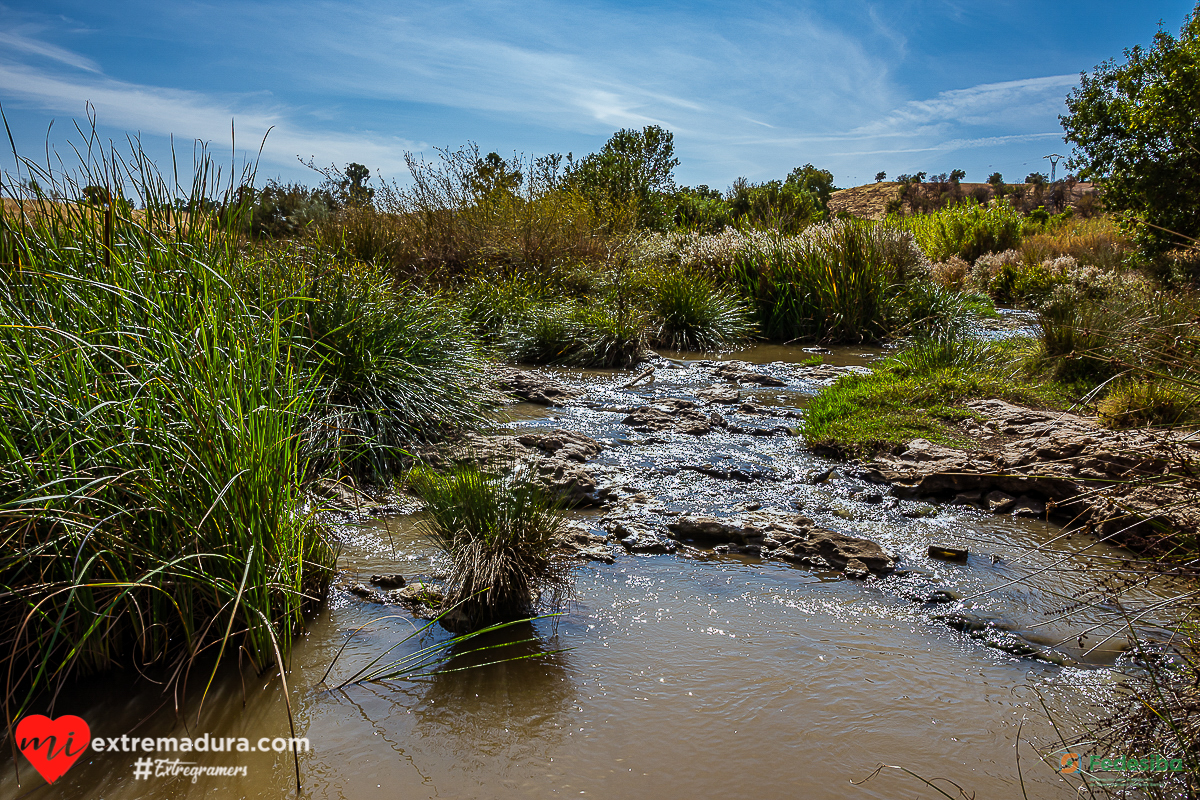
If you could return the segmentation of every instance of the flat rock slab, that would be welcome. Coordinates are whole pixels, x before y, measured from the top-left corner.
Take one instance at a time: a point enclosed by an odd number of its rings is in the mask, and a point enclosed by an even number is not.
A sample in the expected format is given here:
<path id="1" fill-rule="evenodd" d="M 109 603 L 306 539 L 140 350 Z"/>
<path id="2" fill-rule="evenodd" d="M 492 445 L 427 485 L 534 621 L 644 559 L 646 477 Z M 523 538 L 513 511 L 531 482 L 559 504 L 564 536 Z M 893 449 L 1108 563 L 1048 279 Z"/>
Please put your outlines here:
<path id="1" fill-rule="evenodd" d="M 668 523 L 668 529 L 676 538 L 709 544 L 717 542 L 737 545 L 740 552 L 747 552 L 746 548 L 756 548 L 762 558 L 777 558 L 816 569 L 842 570 L 848 577 L 863 578 L 870 574 L 886 575 L 895 569 L 897 560 L 876 543 L 869 540 L 818 527 L 811 519 L 799 515 L 752 514 L 734 518 L 720 518 L 709 516 L 685 516 Z"/>
<path id="2" fill-rule="evenodd" d="M 530 432 L 518 436 L 504 435 L 485 436 L 471 435 L 449 454 L 452 461 L 481 464 L 522 465 L 531 472 L 535 481 L 551 495 L 571 506 L 597 505 L 600 501 L 596 475 L 585 464 L 604 450 L 604 444 L 581 433 L 563 430 L 555 430 L 547 432 Z"/>
<path id="3" fill-rule="evenodd" d="M 492 382 L 495 387 L 506 394 L 531 403 L 550 406 L 561 406 L 572 400 L 582 396 L 585 392 L 567 387 L 550 377 L 534 372 L 510 368 L 502 368 Z"/>
<path id="4" fill-rule="evenodd" d="M 1071 414 L 1033 410 L 993 399 L 967 403 L 967 407 L 984 417 L 966 428 L 980 444 L 968 449 L 946 447 L 918 438 L 893 453 L 881 455 L 866 466 L 865 478 L 891 484 L 900 496 L 948 496 L 958 503 L 979 505 L 993 512 L 1040 518 L 1047 514 L 1079 524 L 1099 535 L 1116 534 L 1120 541 L 1140 549 L 1152 548 L 1162 535 L 1160 527 L 1185 532 L 1200 531 L 1200 512 L 1194 500 L 1200 486 L 1185 477 L 1200 472 L 1200 442 L 1178 433 L 1151 429 L 1115 431 L 1102 428 L 1093 420 Z"/>
<path id="5" fill-rule="evenodd" d="M 660 432 L 673 430 L 680 433 L 699 436 L 709 433 L 712 429 L 713 419 L 695 408 L 695 404 L 688 401 L 678 400 L 665 409 L 659 401 L 653 405 L 641 406 L 636 408 L 622 420 L 623 424 L 635 430 L 647 432 Z"/>

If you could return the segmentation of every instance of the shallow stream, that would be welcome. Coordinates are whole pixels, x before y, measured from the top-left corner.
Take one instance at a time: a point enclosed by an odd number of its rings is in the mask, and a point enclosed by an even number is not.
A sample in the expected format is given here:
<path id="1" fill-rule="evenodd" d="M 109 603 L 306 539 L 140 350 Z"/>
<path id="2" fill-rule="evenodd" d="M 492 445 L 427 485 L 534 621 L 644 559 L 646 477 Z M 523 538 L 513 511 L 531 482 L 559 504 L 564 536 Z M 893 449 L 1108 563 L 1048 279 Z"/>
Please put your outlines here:
<path id="1" fill-rule="evenodd" d="M 615 563 L 584 562 L 575 573 L 575 599 L 563 616 L 532 625 L 541 647 L 557 654 L 405 683 L 358 686 L 330 693 L 317 683 L 349 632 L 367 623 L 342 655 L 335 674 L 347 675 L 420 625 L 401 607 L 373 605 L 337 588 L 294 649 L 289 677 L 297 735 L 308 738 L 312 750 L 299 758 L 306 798 L 532 798 L 577 796 L 635 798 L 879 798 L 936 796 L 914 777 L 892 768 L 858 786 L 882 764 L 902 767 L 929 780 L 945 778 L 984 798 L 1065 798 L 1075 793 L 1025 742 L 1054 740 L 1041 701 L 1066 720 L 1100 714 L 1118 679 L 1110 668 L 1128 642 L 1102 609 L 1066 610 L 1094 589 L 1112 549 L 1063 540 L 1059 526 L 974 509 L 890 498 L 884 488 L 846 476 L 844 467 L 806 452 L 801 439 L 790 435 L 635 433 L 619 424 L 628 408 L 662 397 L 687 398 L 708 383 L 704 369 L 684 360 L 656 373 L 654 384 L 622 389 L 635 373 L 558 371 L 561 381 L 589 389 L 585 399 L 560 409 L 518 404 L 508 410 L 512 428 L 572 429 L 610 443 L 594 465 L 612 486 L 620 512 L 654 525 L 681 513 L 797 508 L 823 526 L 873 539 L 900 558 L 901 572 L 881 580 L 852 580 L 752 557 L 701 552 L 640 556 L 618 551 Z M 251 679 L 231 676 L 217 682 L 196 721 L 203 680 L 195 680 L 185 720 L 153 710 L 164 699 L 131 676 L 100 678 L 60 699 L 56 712 L 79 714 L 102 736 L 136 735 L 289 736 L 278 678 Z M 245 777 L 134 778 L 135 753 L 91 754 L 49 789 L 25 765 L 19 789 L 10 767 L 0 779 L 1 796 L 112 798 L 282 797 L 295 792 L 291 757 L 277 753 L 210 754 L 190 759 L 202 764 L 247 766 Z M 416 577 L 437 572 L 438 559 L 409 516 L 343 527 L 342 585 L 384 572 Z M 813 355 L 800 348 L 763 347 L 728 355 L 782 379 L 785 387 L 741 388 L 765 412 L 724 409 L 742 427 L 789 426 L 820 383 L 798 378 L 792 364 Z M 865 366 L 879 351 L 856 347 L 825 355 L 826 364 Z M 930 543 L 969 548 L 966 563 L 934 561 L 925 554 Z M 572 515 L 590 526 L 606 511 L 585 509 Z M 1154 595 L 1133 593 L 1126 603 L 1150 602 Z M 964 621 L 993 622 L 972 634 Z M 713 477 L 723 470 L 747 479 Z"/>

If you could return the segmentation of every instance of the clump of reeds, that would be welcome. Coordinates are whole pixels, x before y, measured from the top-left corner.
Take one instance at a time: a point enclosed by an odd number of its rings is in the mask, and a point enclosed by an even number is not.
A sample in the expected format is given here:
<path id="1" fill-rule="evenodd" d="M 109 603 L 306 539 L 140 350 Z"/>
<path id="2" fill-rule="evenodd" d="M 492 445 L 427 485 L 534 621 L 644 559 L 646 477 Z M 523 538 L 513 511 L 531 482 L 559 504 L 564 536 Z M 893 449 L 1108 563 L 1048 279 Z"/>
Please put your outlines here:
<path id="1" fill-rule="evenodd" d="M 528 474 L 518 467 L 492 472 L 473 466 L 457 466 L 445 474 L 419 468 L 409 475 L 409 483 L 425 503 L 425 530 L 452 561 L 443 608 L 455 612 L 443 618 L 443 625 L 456 629 L 472 630 L 529 616 L 541 596 L 548 594 L 556 605 L 569 591 L 568 568 L 562 560 L 555 558 L 556 536 L 564 530 L 565 518 Z"/>
<path id="2" fill-rule="evenodd" d="M 746 340 L 754 330 L 747 308 L 739 298 L 718 286 L 703 274 L 681 270 L 668 270 L 652 282 L 648 301 L 651 317 L 650 339 L 655 345 L 675 350 L 714 351 L 730 347 Z"/>
<path id="3" fill-rule="evenodd" d="M 336 548 L 309 510 L 303 486 L 329 469 L 385 474 L 406 443 L 429 438 L 480 416 L 475 348 L 455 317 L 432 299 L 399 300 L 376 269 L 348 266 L 303 246 L 249 247 L 241 237 L 250 208 L 242 199 L 253 172 L 222 181 L 218 167 L 201 151 L 190 188 L 169 185 L 136 145 L 129 159 L 101 147 L 94 137 L 75 176 L 20 160 L 45 191 L 31 198 L 15 188 L 23 181 L 5 178 L 3 190 L 11 195 L 0 223 L 0 652 L 12 720 L 40 692 L 82 671 L 129 663 L 170 667 L 171 682 L 181 679 L 194 657 L 208 648 L 243 652 L 260 667 L 280 660 L 307 608 L 320 599 L 332 575 Z"/>
<path id="4" fill-rule="evenodd" d="M 932 261 L 943 262 L 954 256 L 971 263 L 985 253 L 1003 251 L 1017 247 L 1021 243 L 1024 217 L 1006 201 L 1001 200 L 982 206 L 973 201 L 968 201 L 926 214 L 890 218 L 889 222 L 912 232 L 922 250 Z"/>
<path id="5" fill-rule="evenodd" d="M 898 286 L 928 270 L 928 263 L 909 234 L 891 227 L 860 222 L 840 220 L 812 227 L 792 241 L 778 240 L 767 246 L 742 251 L 729 271 L 730 279 L 751 303 L 759 329 L 769 338 L 782 340 L 817 339 L 832 342 L 856 342 L 881 340 L 888 332 L 890 297 Z"/>
<path id="6" fill-rule="evenodd" d="M 176 665 L 175 679 L 193 656 L 230 635 L 260 667 L 274 661 L 330 578 L 335 549 L 302 505 L 304 432 L 315 401 L 312 378 L 290 354 L 297 346 L 286 319 L 256 307 L 236 293 L 221 269 L 236 252 L 231 221 L 194 203 L 182 225 L 153 166 L 137 151 L 131 163 L 107 156 L 82 166 L 89 185 L 134 185 L 143 208 L 135 216 L 127 203 L 85 203 L 80 183 L 43 171 L 37 176 L 60 200 L 28 204 L 17 219 L 5 215 L 0 232 L 0 410 L 0 659 L 6 668 L 10 720 L 39 691 L 82 671 L 124 663 Z M 211 162 L 200 159 L 193 191 L 202 198 L 219 190 Z"/>

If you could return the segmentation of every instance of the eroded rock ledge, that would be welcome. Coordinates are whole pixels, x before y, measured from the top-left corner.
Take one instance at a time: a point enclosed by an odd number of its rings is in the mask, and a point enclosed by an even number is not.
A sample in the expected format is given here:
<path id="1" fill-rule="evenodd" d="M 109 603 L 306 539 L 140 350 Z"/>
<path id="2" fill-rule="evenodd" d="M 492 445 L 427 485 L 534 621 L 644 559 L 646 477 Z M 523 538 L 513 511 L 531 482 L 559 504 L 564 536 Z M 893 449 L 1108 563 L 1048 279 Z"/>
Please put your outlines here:
<path id="1" fill-rule="evenodd" d="M 982 423 L 969 422 L 966 433 L 979 443 L 968 449 L 943 447 L 918 438 L 895 453 L 880 456 L 865 466 L 865 478 L 890 485 L 898 496 L 927 496 L 981 505 L 996 513 L 1046 514 L 1143 551 L 1157 550 L 1170 532 L 1194 532 L 1200 529 L 1200 513 L 1195 502 L 1200 481 L 1200 438 L 1162 430 L 1113 431 L 1099 427 L 1093 420 L 1067 413 L 1038 411 L 995 400 L 983 400 L 966 404 L 985 418 Z"/>

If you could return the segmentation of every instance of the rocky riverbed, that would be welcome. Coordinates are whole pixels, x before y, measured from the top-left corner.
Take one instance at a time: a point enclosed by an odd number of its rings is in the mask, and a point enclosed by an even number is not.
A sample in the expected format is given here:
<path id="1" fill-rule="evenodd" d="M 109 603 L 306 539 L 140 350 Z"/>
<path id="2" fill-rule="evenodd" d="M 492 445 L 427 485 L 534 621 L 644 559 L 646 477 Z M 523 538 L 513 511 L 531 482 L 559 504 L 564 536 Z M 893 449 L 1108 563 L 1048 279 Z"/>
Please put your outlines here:
<path id="1" fill-rule="evenodd" d="M 942 584 L 930 564 L 939 560 L 978 565 L 985 558 L 994 570 L 999 558 L 935 522 L 969 511 L 1016 519 L 1070 522 L 1083 533 L 1132 539 L 1151 535 L 1154 519 L 1192 525 L 1192 509 L 1168 502 L 1175 488 L 1160 476 L 1200 451 L 1186 438 L 1107 432 L 1083 417 L 1034 411 L 995 401 L 975 402 L 962 434 L 973 446 L 959 450 L 919 440 L 865 464 L 833 463 L 809 453 L 796 428 L 807 398 L 845 373 L 866 369 L 860 364 L 751 363 L 737 360 L 655 360 L 633 373 L 503 369 L 495 383 L 510 396 L 510 431 L 470 436 L 452 448 L 426 451 L 421 457 L 437 466 L 460 461 L 520 466 L 574 512 L 571 526 L 559 544 L 564 555 L 607 564 L 631 557 L 662 556 L 700 560 L 736 558 L 787 565 L 822 577 L 874 581 L 891 594 L 928 606 L 959 603 L 964 587 Z M 930 617 L 999 649 L 1062 663 L 1074 657 L 1046 636 L 1023 636 L 1023 626 L 1003 615 L 959 605 Z M 417 586 L 385 591 L 357 584 L 356 595 L 371 602 L 406 604 L 427 618 L 435 606 L 438 572 L 433 569 Z M 1135 474 L 1161 478 L 1116 488 L 1112 481 Z M 923 527 L 944 532 L 924 539 L 911 533 Z"/>

